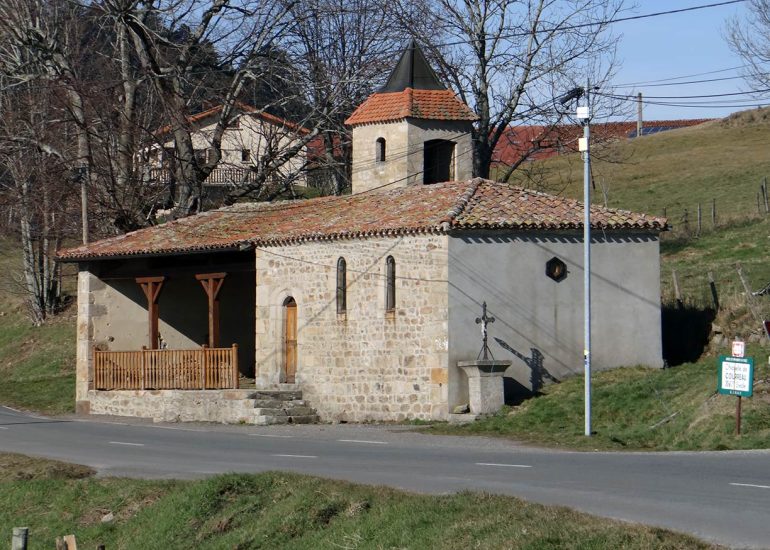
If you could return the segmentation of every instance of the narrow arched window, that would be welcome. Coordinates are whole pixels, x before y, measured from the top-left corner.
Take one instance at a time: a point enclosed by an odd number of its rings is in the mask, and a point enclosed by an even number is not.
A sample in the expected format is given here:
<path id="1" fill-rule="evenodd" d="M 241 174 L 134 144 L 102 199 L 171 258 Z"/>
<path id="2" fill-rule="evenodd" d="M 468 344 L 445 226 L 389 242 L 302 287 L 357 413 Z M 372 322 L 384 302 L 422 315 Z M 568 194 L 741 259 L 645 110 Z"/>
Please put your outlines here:
<path id="1" fill-rule="evenodd" d="M 396 264 L 394 259 L 392 256 L 388 256 L 386 260 L 386 311 L 391 311 L 395 310 L 395 300 L 396 288 L 395 284 L 396 276 Z"/>
<path id="2" fill-rule="evenodd" d="M 384 162 L 386 159 L 386 140 L 383 138 L 378 138 L 376 141 L 376 162 Z"/>
<path id="3" fill-rule="evenodd" d="M 346 296 L 347 292 L 346 269 L 346 262 L 344 258 L 340 257 L 337 263 L 337 271 L 336 294 L 337 314 L 346 313 Z"/>

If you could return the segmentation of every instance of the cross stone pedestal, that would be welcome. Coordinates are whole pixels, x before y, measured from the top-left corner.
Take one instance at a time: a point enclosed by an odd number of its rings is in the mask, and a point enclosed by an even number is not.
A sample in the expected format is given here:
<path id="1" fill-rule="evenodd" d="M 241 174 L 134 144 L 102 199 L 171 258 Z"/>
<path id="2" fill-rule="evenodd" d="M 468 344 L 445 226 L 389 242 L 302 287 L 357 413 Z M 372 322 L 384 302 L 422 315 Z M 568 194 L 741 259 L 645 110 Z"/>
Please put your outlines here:
<path id="1" fill-rule="evenodd" d="M 507 368 L 511 365 L 511 361 L 503 360 L 475 360 L 471 361 L 459 361 L 458 366 L 464 370 L 468 379 L 470 413 L 475 414 L 497 413 L 504 404 L 504 386 L 503 375 Z"/>

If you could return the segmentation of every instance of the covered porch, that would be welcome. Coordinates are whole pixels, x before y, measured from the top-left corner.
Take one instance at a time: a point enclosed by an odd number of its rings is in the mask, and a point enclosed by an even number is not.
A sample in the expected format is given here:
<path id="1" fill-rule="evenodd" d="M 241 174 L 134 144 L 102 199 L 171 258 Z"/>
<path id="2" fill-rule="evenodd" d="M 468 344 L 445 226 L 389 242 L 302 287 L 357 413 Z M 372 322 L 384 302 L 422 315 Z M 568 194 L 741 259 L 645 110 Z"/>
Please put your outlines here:
<path id="1" fill-rule="evenodd" d="M 81 266 L 81 274 L 86 271 L 90 280 L 90 337 L 88 391 L 131 390 L 229 390 L 253 386 L 255 347 L 255 267 L 253 251 L 223 252 L 105 260 Z"/>

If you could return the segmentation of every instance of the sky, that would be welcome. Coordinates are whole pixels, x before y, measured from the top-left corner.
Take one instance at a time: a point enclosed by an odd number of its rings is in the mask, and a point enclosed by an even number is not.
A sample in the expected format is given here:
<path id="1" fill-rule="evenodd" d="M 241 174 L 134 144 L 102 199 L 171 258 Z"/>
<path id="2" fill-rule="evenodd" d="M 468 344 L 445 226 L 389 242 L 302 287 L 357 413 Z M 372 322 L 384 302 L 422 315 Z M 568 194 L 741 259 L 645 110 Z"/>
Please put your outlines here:
<path id="1" fill-rule="evenodd" d="M 738 67 L 744 63 L 731 52 L 724 37 L 726 22 L 731 16 L 747 16 L 746 4 L 734 4 L 678 14 L 674 14 L 614 24 L 615 33 L 622 36 L 617 50 L 621 67 L 612 82 L 616 85 L 645 82 L 634 86 L 617 88 L 616 93 L 625 95 L 640 92 L 651 101 L 674 102 L 683 100 L 654 99 L 650 96 L 685 96 L 739 92 L 749 90 L 746 82 L 740 78 L 725 81 L 684 85 L 650 86 L 652 81 Z M 746 109 L 746 107 L 713 108 L 702 106 L 678 107 L 645 104 L 643 117 L 648 120 L 722 117 L 732 112 Z M 713 3 L 719 0 L 637 0 L 637 6 L 624 15 L 645 14 Z M 740 76 L 740 70 L 734 69 L 713 74 L 683 78 L 684 81 Z M 686 99 L 685 102 L 706 102 L 710 104 L 724 104 L 725 100 L 743 99 L 747 96 L 711 99 Z"/>

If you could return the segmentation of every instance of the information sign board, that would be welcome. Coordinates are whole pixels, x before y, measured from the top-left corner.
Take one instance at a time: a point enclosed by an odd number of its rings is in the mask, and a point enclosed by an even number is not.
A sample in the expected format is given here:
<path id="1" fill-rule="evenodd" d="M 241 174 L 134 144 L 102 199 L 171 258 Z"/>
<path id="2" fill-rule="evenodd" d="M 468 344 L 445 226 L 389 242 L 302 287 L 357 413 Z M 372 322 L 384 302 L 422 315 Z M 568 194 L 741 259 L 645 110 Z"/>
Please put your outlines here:
<path id="1" fill-rule="evenodd" d="M 753 358 L 720 356 L 719 363 L 718 392 L 722 394 L 744 397 L 751 397 L 753 393 L 753 383 L 754 367 Z"/>

